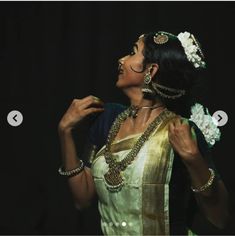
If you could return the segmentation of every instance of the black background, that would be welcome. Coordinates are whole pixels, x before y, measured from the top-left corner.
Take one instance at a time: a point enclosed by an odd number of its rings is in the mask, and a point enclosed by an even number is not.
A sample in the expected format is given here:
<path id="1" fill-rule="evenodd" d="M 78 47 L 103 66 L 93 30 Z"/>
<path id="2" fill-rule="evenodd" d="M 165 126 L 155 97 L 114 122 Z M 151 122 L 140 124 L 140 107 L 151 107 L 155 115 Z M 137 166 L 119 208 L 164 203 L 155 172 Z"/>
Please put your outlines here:
<path id="1" fill-rule="evenodd" d="M 194 33 L 201 43 L 207 59 L 207 71 L 204 79 L 207 86 L 205 92 L 198 91 L 198 100 L 210 109 L 211 114 L 217 110 L 223 110 L 228 114 L 229 120 L 225 126 L 221 127 L 222 139 L 213 149 L 213 158 L 217 168 L 229 191 L 232 201 L 235 197 L 234 186 L 234 126 L 233 122 L 234 110 L 234 93 L 235 43 L 234 36 L 235 4 L 231 2 L 0 2 L 0 102 L 1 106 L 0 121 L 1 153 L 0 176 L 0 234 L 94 234 L 99 233 L 99 220 L 95 205 L 91 209 L 84 212 L 79 212 L 74 208 L 72 198 L 65 179 L 56 174 L 61 162 L 60 149 L 57 131 L 57 125 L 62 115 L 66 110 L 73 98 L 81 98 L 91 94 L 99 97 L 106 102 L 128 102 L 123 94 L 114 87 L 117 79 L 117 59 L 131 50 L 133 44 L 140 34 L 150 31 L 164 30 L 176 33 L 187 31 Z M 198 234 L 235 234 L 234 221 L 224 230 L 220 231 L 207 222 L 203 216 L 198 215 L 194 224 L 194 228 Z M 7 123 L 6 116 L 12 110 L 18 110 L 23 113 L 24 121 L 20 127 L 12 127 Z M 83 138 L 79 135 L 75 137 L 78 145 L 83 143 Z"/>

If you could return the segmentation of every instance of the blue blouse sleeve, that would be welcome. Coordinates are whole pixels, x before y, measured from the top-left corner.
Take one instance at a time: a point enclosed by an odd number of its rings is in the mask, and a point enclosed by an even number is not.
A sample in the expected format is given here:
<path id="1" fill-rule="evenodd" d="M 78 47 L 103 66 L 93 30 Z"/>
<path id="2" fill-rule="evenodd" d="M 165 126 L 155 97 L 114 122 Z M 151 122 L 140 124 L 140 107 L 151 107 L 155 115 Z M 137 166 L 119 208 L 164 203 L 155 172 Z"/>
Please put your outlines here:
<path id="1" fill-rule="evenodd" d="M 127 108 L 126 106 L 116 103 L 106 103 L 104 106 L 104 112 L 95 117 L 94 121 L 92 123 L 88 132 L 88 137 L 87 144 L 85 148 L 84 154 L 86 157 L 84 158 L 86 166 L 90 167 L 91 163 L 92 155 L 96 155 L 94 154 L 104 145 L 105 145 L 108 134 L 111 127 L 116 117 L 123 111 Z"/>

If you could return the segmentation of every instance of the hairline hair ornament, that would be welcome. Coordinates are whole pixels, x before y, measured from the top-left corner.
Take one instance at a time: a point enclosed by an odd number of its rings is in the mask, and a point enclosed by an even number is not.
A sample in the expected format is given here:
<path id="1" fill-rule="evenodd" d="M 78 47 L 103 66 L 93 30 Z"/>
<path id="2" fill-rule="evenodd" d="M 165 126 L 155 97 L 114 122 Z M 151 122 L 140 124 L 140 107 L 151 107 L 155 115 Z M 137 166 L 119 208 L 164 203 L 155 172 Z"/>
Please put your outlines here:
<path id="1" fill-rule="evenodd" d="M 169 39 L 169 37 L 177 38 L 181 43 L 182 47 L 183 47 L 188 60 L 189 61 L 192 63 L 195 68 L 205 68 L 206 64 L 202 59 L 204 59 L 205 58 L 203 53 L 199 45 L 199 44 L 194 35 L 186 31 L 182 33 L 183 32 L 180 33 L 176 36 L 170 33 L 162 31 L 158 31 L 154 36 L 153 39 L 155 43 L 159 45 L 167 43 Z M 141 37 L 142 36 L 143 38 L 143 35 L 139 36 Z M 199 51 L 200 57 L 198 54 Z"/>

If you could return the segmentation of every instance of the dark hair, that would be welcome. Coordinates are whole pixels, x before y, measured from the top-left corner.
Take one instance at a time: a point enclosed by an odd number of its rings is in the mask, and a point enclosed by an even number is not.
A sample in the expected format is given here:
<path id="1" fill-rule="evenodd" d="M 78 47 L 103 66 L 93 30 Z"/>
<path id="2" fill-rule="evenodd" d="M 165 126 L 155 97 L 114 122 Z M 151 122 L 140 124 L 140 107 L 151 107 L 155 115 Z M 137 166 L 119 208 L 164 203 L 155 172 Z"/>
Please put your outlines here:
<path id="1" fill-rule="evenodd" d="M 152 81 L 167 87 L 184 90 L 186 91 L 185 95 L 179 98 L 174 99 L 164 98 L 158 94 L 157 96 L 166 106 L 169 110 L 173 111 L 182 116 L 188 117 L 190 113 L 190 109 L 191 105 L 195 102 L 193 96 L 192 91 L 193 87 L 196 82 L 202 68 L 195 68 L 193 64 L 188 60 L 183 47 L 181 43 L 177 37 L 172 35 L 168 35 L 168 41 L 163 44 L 156 44 L 154 41 L 154 35 L 157 33 L 151 32 L 152 33 L 145 34 L 143 39 L 144 41 L 144 49 L 143 53 L 144 57 L 143 65 L 145 70 L 149 63 L 157 63 L 159 67 L 158 71 Z M 144 97 L 151 99 L 146 93 Z M 172 95 L 168 92 L 167 94 Z"/>

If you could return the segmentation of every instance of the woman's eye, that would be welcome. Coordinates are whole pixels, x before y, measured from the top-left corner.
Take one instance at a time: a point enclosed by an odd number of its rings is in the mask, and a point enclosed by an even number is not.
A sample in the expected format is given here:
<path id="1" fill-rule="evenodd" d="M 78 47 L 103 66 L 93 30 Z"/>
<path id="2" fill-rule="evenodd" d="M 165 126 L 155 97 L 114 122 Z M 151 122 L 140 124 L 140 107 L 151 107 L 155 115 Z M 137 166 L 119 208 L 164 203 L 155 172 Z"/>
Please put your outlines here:
<path id="1" fill-rule="evenodd" d="M 136 53 L 133 51 L 131 51 L 129 55 L 134 55 Z"/>

